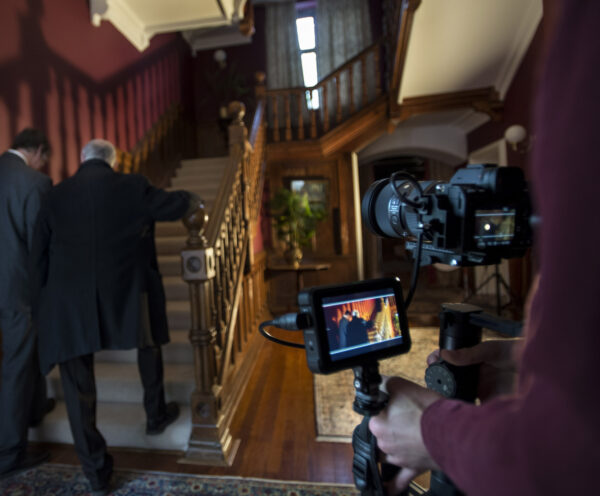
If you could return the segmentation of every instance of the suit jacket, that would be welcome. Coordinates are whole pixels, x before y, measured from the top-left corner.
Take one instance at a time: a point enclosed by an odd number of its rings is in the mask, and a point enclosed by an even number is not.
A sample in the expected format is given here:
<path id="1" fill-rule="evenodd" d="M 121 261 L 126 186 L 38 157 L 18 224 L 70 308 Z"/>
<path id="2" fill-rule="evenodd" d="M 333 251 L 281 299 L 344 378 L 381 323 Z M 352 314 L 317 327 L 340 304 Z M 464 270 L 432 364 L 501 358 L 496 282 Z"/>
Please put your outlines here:
<path id="1" fill-rule="evenodd" d="M 34 254 L 40 289 L 37 311 L 41 368 L 45 374 L 54 364 L 104 349 L 132 349 L 144 343 L 147 330 L 148 310 L 158 283 L 162 291 L 153 242 L 153 223 L 158 220 L 175 220 L 182 217 L 188 209 L 190 197 L 185 191 L 168 192 L 154 187 L 141 175 L 116 173 L 108 164 L 93 158 L 83 163 L 76 174 L 55 187 L 47 196 L 36 232 Z M 166 326 L 160 332 L 155 328 L 152 337 L 155 345 L 169 342 Z"/>
<path id="2" fill-rule="evenodd" d="M 49 177 L 27 166 L 22 158 L 10 152 L 6 152 L 0 156 L 0 308 L 11 309 L 21 309 L 31 306 L 31 287 L 29 275 L 29 259 L 31 252 L 34 229 L 42 198 L 51 188 L 52 184 Z"/>

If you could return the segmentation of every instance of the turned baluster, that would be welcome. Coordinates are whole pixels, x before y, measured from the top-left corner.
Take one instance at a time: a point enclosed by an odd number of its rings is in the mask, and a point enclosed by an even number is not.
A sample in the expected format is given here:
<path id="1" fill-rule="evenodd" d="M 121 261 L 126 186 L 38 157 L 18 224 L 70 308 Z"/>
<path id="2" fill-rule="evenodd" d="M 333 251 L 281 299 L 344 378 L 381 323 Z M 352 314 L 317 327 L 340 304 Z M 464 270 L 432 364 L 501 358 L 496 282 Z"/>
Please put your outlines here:
<path id="1" fill-rule="evenodd" d="M 335 76 L 336 90 L 336 122 L 338 125 L 341 121 L 342 117 L 341 94 L 341 83 L 340 78 L 341 74 L 339 73 Z"/>
<path id="2" fill-rule="evenodd" d="M 303 141 L 304 137 L 304 133 L 303 112 L 303 91 L 301 90 L 298 92 L 296 92 L 297 101 L 298 117 L 298 139 Z"/>
<path id="3" fill-rule="evenodd" d="M 367 55 L 369 54 L 364 54 L 361 58 L 361 67 L 362 89 L 362 106 L 365 107 L 368 102 L 368 97 L 367 74 Z"/>
<path id="4" fill-rule="evenodd" d="M 274 142 L 279 142 L 280 140 L 279 124 L 278 111 L 278 99 L 276 94 L 272 96 L 273 125 L 273 138 Z"/>
<path id="5" fill-rule="evenodd" d="M 375 94 L 377 98 L 381 93 L 381 76 L 379 58 L 379 45 L 373 52 L 374 59 L 375 75 Z"/>
<path id="6" fill-rule="evenodd" d="M 315 139 L 317 136 L 316 115 L 316 111 L 313 107 L 312 102 L 311 105 L 310 116 L 311 120 L 310 135 L 312 139 Z M 312 94 L 310 94 L 311 103 L 312 101 Z"/>
<path id="7" fill-rule="evenodd" d="M 285 137 L 286 141 L 290 141 L 292 139 L 291 124 L 290 98 L 289 92 L 284 95 L 284 101 L 285 123 Z"/>
<path id="8" fill-rule="evenodd" d="M 350 108 L 350 115 L 354 114 L 355 109 L 354 94 L 354 63 L 347 68 L 348 80 L 348 84 L 350 103 L 349 110 Z"/>
<path id="9" fill-rule="evenodd" d="M 329 122 L 328 96 L 327 87 L 327 82 L 322 87 L 322 102 L 323 122 L 323 126 L 324 132 L 328 132 L 330 123 Z"/>

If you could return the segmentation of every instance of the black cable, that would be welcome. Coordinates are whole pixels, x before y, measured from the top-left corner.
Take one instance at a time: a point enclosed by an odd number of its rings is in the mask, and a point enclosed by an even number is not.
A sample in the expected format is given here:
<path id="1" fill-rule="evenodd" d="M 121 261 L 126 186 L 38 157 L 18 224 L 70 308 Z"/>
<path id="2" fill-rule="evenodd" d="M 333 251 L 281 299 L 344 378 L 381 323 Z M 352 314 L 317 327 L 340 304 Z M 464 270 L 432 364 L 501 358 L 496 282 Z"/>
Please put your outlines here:
<path id="1" fill-rule="evenodd" d="M 295 331 L 304 329 L 312 325 L 312 320 L 309 314 L 304 312 L 299 313 L 288 313 L 269 321 L 262 322 L 259 326 L 259 332 L 267 339 L 278 344 L 296 348 L 305 349 L 305 345 L 280 339 L 273 336 L 267 332 L 264 328 L 268 326 L 271 326 L 286 330 Z"/>
<path id="2" fill-rule="evenodd" d="M 391 175 L 389 180 L 395 193 L 402 202 L 414 208 L 419 209 L 423 206 L 422 199 L 424 193 L 422 188 L 418 181 L 410 174 L 403 171 L 396 171 Z M 398 178 L 404 179 L 413 185 L 419 194 L 419 200 L 413 200 L 409 198 L 403 193 L 398 189 L 396 182 Z"/>
<path id="3" fill-rule="evenodd" d="M 410 288 L 404 303 L 405 311 L 407 310 L 411 302 L 415 292 L 418 280 L 418 276 L 420 267 L 422 251 L 423 238 L 424 234 L 421 231 L 418 236 L 416 248 L 416 257 L 414 262 Z"/>

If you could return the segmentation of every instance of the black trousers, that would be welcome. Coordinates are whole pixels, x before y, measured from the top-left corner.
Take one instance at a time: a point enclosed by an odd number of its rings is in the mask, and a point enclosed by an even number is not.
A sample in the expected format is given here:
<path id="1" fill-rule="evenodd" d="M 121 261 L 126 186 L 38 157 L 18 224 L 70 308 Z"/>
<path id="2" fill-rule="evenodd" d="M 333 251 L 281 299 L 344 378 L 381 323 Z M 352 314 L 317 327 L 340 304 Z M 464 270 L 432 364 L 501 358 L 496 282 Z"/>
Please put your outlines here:
<path id="1" fill-rule="evenodd" d="M 76 452 L 82 465 L 83 470 L 93 489 L 103 487 L 108 481 L 112 472 L 113 461 L 107 450 L 106 441 L 96 426 L 96 409 L 97 399 L 94 369 L 94 355 L 90 354 L 71 359 L 59 364 L 64 395 Z M 149 347 L 138 350 L 138 366 L 144 390 L 144 406 L 148 422 L 160 421 L 166 414 L 164 394 L 162 354 L 160 347 Z"/>
<path id="2" fill-rule="evenodd" d="M 40 372 L 37 354 L 36 332 L 32 324 L 29 309 L 0 309 L 0 336 L 2 359 L 0 374 L 0 473 L 8 471 L 17 466 L 26 453 L 27 441 L 27 432 L 29 423 L 38 421 L 42 418 L 47 399 L 46 386 L 46 378 Z"/>

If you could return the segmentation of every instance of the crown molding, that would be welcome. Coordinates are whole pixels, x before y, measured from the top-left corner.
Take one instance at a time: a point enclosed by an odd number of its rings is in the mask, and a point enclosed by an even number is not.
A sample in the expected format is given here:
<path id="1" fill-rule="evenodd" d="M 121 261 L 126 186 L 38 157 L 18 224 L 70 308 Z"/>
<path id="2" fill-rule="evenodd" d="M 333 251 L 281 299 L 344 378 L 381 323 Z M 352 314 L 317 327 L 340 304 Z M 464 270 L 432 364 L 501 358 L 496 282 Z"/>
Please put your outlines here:
<path id="1" fill-rule="evenodd" d="M 147 15 L 159 9 L 164 10 L 164 0 L 145 0 L 142 10 L 139 3 L 134 0 L 89 0 L 91 21 L 94 26 L 100 26 L 102 21 L 108 21 L 140 51 L 146 50 L 152 37 L 156 34 L 170 32 L 188 31 L 203 28 L 213 28 L 221 26 L 233 26 L 238 24 L 243 17 L 244 6 L 247 0 L 200 0 L 196 3 L 188 3 L 189 14 L 178 9 L 173 9 L 173 19 L 161 17 L 160 22 L 152 22 L 152 15 Z"/>

